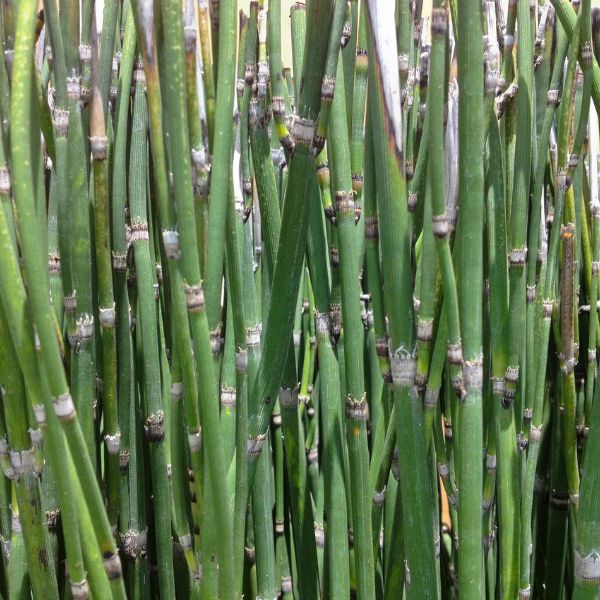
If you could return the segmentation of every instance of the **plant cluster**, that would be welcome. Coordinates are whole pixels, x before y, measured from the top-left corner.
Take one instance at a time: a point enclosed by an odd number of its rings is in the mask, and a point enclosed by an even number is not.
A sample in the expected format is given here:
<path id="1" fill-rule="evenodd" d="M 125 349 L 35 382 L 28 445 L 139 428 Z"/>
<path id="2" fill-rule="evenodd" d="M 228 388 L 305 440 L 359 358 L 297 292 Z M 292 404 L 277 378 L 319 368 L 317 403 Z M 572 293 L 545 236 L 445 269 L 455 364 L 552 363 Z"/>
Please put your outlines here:
<path id="1" fill-rule="evenodd" d="M 597 161 L 600 99 L 600 15 L 587 0 L 433 0 L 431 15 L 423 15 L 422 0 L 311 0 L 291 6 L 292 65 L 282 65 L 281 0 L 251 2 L 248 15 L 232 0 L 80 0 L 5 0 L 0 3 L 0 489 L 0 598 L 323 598 L 597 599 L 600 582 L 600 388 L 598 380 L 600 232 Z"/>

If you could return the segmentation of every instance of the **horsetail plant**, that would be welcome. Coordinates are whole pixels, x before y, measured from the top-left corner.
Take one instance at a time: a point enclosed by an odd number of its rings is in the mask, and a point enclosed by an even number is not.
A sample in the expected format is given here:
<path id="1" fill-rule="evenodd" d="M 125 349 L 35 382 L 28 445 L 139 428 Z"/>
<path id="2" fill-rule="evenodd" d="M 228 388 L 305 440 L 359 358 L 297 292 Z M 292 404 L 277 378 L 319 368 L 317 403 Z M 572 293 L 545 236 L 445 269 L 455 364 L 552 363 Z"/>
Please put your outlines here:
<path id="1" fill-rule="evenodd" d="M 600 241 L 599 179 L 600 17 L 591 0 L 432 1 L 308 0 L 304 3 L 172 0 L 90 1 L 0 2 L 0 362 L 0 598 L 399 598 L 597 598 L 600 591 L 600 514 L 598 510 L 600 433 L 598 370 Z"/>

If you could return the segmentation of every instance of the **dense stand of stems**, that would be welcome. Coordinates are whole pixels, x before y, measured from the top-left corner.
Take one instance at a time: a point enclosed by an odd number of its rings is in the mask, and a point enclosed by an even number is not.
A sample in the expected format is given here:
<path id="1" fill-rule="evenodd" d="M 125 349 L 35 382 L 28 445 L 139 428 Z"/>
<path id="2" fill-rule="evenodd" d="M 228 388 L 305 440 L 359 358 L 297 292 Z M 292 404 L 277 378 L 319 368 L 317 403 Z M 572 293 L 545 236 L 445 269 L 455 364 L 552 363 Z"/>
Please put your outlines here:
<path id="1" fill-rule="evenodd" d="M 600 477 L 600 387 L 598 383 L 600 224 L 598 181 L 600 82 L 600 15 L 589 0 L 456 1 L 313 0 L 292 4 L 287 28 L 281 0 L 253 1 L 245 13 L 235 0 L 105 0 L 44 0 L 41 14 L 34 2 L 0 2 L 0 450 L 0 598 L 409 598 L 597 598 L 600 586 Z"/>

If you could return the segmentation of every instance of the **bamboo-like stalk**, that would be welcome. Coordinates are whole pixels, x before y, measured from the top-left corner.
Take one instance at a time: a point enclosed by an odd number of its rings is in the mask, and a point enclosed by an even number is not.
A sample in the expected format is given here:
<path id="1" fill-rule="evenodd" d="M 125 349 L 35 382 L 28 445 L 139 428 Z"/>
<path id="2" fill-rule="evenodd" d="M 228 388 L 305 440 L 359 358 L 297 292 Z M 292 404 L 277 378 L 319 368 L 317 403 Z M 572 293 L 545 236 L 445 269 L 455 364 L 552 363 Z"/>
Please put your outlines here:
<path id="1" fill-rule="evenodd" d="M 333 366 L 330 370 L 323 370 L 320 380 L 321 400 L 323 404 L 322 419 L 324 424 L 323 445 L 325 510 L 328 517 L 325 541 L 325 569 L 324 578 L 328 585 L 323 594 L 331 597 L 348 597 L 349 589 L 346 583 L 349 578 L 347 540 L 347 516 L 344 507 L 346 503 L 346 495 L 343 483 L 342 423 L 341 408 L 335 399 L 339 397 L 339 384 L 335 374 L 335 359 L 329 338 L 328 314 L 319 312 L 316 318 L 318 348 L 321 364 Z"/>
<path id="2" fill-rule="evenodd" d="M 231 123 L 233 108 L 235 79 L 236 9 L 237 1 L 228 0 L 219 7 L 219 56 L 223 59 L 217 64 L 219 69 L 216 88 L 214 147 L 210 148 L 213 164 L 211 175 L 209 213 L 208 217 L 210 224 L 208 239 L 208 246 L 212 249 L 207 265 L 205 276 L 205 291 L 207 315 L 210 331 L 214 332 L 219 326 L 221 316 L 220 311 L 221 285 L 224 262 L 223 243 L 225 231 L 227 196 L 229 188 L 233 134 Z"/>
<path id="3" fill-rule="evenodd" d="M 236 388 L 236 436 L 234 521 L 233 532 L 235 546 L 238 550 L 235 557 L 234 568 L 237 575 L 236 590 L 239 595 L 242 584 L 241 577 L 243 572 L 242 565 L 246 518 L 246 508 L 250 494 L 247 484 L 247 464 L 245 454 L 240 449 L 247 437 L 247 404 L 249 360 L 249 348 L 246 330 L 246 319 L 245 292 L 242 278 L 241 229 L 238 222 L 239 217 L 236 213 L 233 194 L 229 194 L 227 211 L 227 279 L 231 297 L 231 305 L 235 352 Z"/>
<path id="4" fill-rule="evenodd" d="M 188 495 L 185 488 L 187 482 L 185 465 L 184 428 L 182 414 L 182 399 L 183 393 L 177 355 L 173 359 L 173 374 L 169 392 L 171 401 L 170 414 L 170 455 L 173 527 L 183 551 L 190 578 L 191 594 L 196 598 L 200 596 L 200 583 L 198 579 L 198 561 L 192 545 L 192 537 L 187 517 Z M 162 363 L 166 362 L 165 357 L 161 353 Z"/>
<path id="5" fill-rule="evenodd" d="M 134 396 L 133 350 L 130 323 L 131 316 L 127 283 L 126 237 L 125 214 L 128 191 L 126 173 L 120 169 L 113 169 L 111 175 L 112 202 L 111 207 L 111 261 L 113 272 L 113 291 L 115 300 L 117 357 L 119 368 L 117 374 L 118 420 L 120 435 L 119 446 L 120 496 L 118 532 L 120 541 L 129 529 L 130 500 L 129 487 L 130 441 L 130 424 L 129 419 Z M 126 161 L 128 137 L 129 107 L 129 94 L 123 92 L 130 89 L 135 57 L 136 41 L 135 25 L 131 8 L 124 19 L 126 23 L 122 48 L 122 56 L 115 113 L 112 158 L 113 164 L 122 164 Z"/>
<path id="6" fill-rule="evenodd" d="M 149 445 L 153 492 L 156 509 L 155 527 L 161 596 L 174 597 L 174 586 L 172 556 L 170 545 L 170 520 L 165 520 L 161 515 L 169 511 L 171 506 L 170 487 L 167 477 L 167 465 L 165 441 L 164 406 L 161 387 L 159 357 L 159 343 L 155 311 L 155 295 L 153 281 L 153 264 L 150 253 L 149 224 L 146 193 L 147 161 L 147 106 L 143 90 L 144 78 L 143 72 L 139 66 L 135 73 L 136 87 L 132 128 L 130 168 L 132 175 L 130 182 L 131 241 L 134 250 L 137 290 L 137 317 L 142 334 L 143 346 L 139 349 L 143 362 L 145 436 Z"/>
<path id="7" fill-rule="evenodd" d="M 330 336 L 331 329 L 329 312 L 330 302 L 330 294 L 325 231 L 322 211 L 316 210 L 320 205 L 316 182 L 313 179 L 308 244 L 308 259 L 314 292 L 315 310 L 315 328 L 319 366 L 319 381 L 322 446 L 324 511 L 327 516 L 322 581 L 323 596 L 347 598 L 350 591 L 347 583 L 349 576 L 348 538 L 347 532 L 348 528 L 346 505 L 347 492 L 344 485 L 344 461 L 342 405 L 337 399 L 341 397 L 338 366 Z"/>
<path id="8" fill-rule="evenodd" d="M 576 403 L 576 396 L 574 374 L 574 367 L 575 363 L 573 331 L 574 327 L 573 308 L 575 268 L 575 224 L 567 222 L 561 229 L 562 262 L 561 270 L 560 309 L 561 341 L 560 366 L 562 374 L 563 398 L 562 414 L 561 419 L 564 423 L 563 438 L 569 493 L 574 511 L 577 511 L 579 500 L 579 470 L 577 457 L 575 417 Z"/>
<path id="9" fill-rule="evenodd" d="M 355 229 L 355 202 L 352 184 L 345 98 L 342 94 L 336 94 L 333 99 L 330 121 L 330 142 L 328 147 L 331 157 L 338 232 L 342 303 L 342 317 L 344 333 L 344 353 L 346 384 L 345 400 L 347 441 L 350 463 L 350 471 L 355 557 L 357 569 L 357 594 L 368 598 L 374 596 L 374 561 L 372 553 L 371 536 L 370 502 L 367 473 L 368 469 L 368 452 L 366 427 L 367 405 L 363 366 L 363 332 L 360 303 L 360 288 L 358 278 L 358 241 Z M 343 64 L 338 61 L 336 79 L 345 90 Z"/>
<path id="10" fill-rule="evenodd" d="M 594 480 L 594 470 L 588 472 L 584 467 L 580 490 L 581 497 L 578 518 L 578 537 L 575 552 L 575 581 L 574 598 L 593 598 L 598 592 L 598 574 L 593 552 L 597 539 L 595 511 L 595 504 L 591 502 L 596 484 Z M 600 213 L 598 209 L 598 188 L 596 163 L 597 157 L 597 140 L 590 135 L 590 186 L 591 192 L 590 205 L 593 227 L 593 236 L 592 288 L 590 294 L 590 305 L 595 307 L 598 291 L 598 254 L 600 247 Z M 584 465 L 594 461 L 598 451 L 598 437 L 593 428 L 597 426 L 598 404 L 593 403 L 589 423 L 590 431 L 585 449 Z M 588 349 L 588 376 L 592 379 L 597 368 L 596 353 L 596 329 L 591 318 Z M 594 108 L 591 108 L 589 124 L 592 132 L 598 124 L 598 119 Z M 599 388 L 596 384 L 594 388 L 596 394 Z M 596 311 L 592 311 L 589 315 L 597 315 Z"/>
<path id="11" fill-rule="evenodd" d="M 596 505 L 592 500 L 596 484 L 593 470 L 589 471 L 584 467 L 580 490 L 581 498 L 578 514 L 577 545 L 575 551 L 574 568 L 575 576 L 574 599 L 594 598 L 597 594 L 600 582 L 595 551 L 598 537 L 597 526 Z M 592 412 L 590 416 L 590 432 L 586 445 L 584 465 L 588 465 L 597 457 L 598 447 L 597 424 L 598 403 L 594 402 L 592 406 Z M 594 234 L 598 233 L 598 210 L 594 206 Z M 598 249 L 597 238 L 595 234 L 594 239 L 595 248 Z M 595 401 L 598 397 L 598 385 L 595 389 Z M 595 354 L 595 347 L 590 352 Z M 594 256 L 597 257 L 597 250 Z"/>
<path id="12" fill-rule="evenodd" d="M 278 138 L 284 149 L 292 150 L 293 146 L 293 142 L 285 120 L 286 113 L 285 102 L 285 83 L 283 79 L 283 67 L 281 59 L 281 0 L 274 0 L 269 3 L 268 14 L 268 26 L 267 37 L 272 94 L 271 103 L 274 121 Z"/>
<path id="13" fill-rule="evenodd" d="M 190 0 L 186 0 L 184 14 L 185 66 L 186 90 L 189 136 L 191 147 L 192 171 L 196 218 L 199 257 L 201 270 L 205 272 L 207 259 L 208 200 L 209 170 L 210 166 L 206 149 L 203 138 L 198 95 L 198 80 L 197 73 L 199 69 L 197 62 L 197 43 L 198 33 L 195 26 L 194 3 Z"/>
<path id="14" fill-rule="evenodd" d="M 11 512 L 10 525 L 10 537 L 4 543 L 5 555 L 7 546 L 10 543 L 10 553 L 4 573 L 6 573 L 6 586 L 10 595 L 16 598 L 25 598 L 29 596 L 31 592 L 27 571 L 25 567 L 26 561 L 25 547 L 18 509 L 14 486 L 12 486 L 12 500 L 13 508 Z"/>
<path id="15" fill-rule="evenodd" d="M 481 451 L 483 447 L 482 430 L 482 324 L 483 258 L 481 249 L 483 229 L 483 205 L 480 200 L 484 186 L 483 165 L 480 159 L 483 150 L 484 132 L 483 93 L 483 75 L 480 62 L 483 58 L 481 4 L 475 1 L 458 3 L 459 30 L 458 45 L 459 120 L 459 199 L 460 213 L 456 243 L 458 247 L 458 295 L 464 363 L 463 370 L 465 397 L 460 399 L 457 414 L 460 435 L 457 446 L 457 483 L 460 495 L 458 508 L 459 536 L 458 562 L 459 580 L 459 591 L 461 598 L 480 598 L 483 594 L 482 529 L 481 512 L 483 483 L 482 478 Z M 525 8 L 528 16 L 528 4 L 521 3 Z M 526 25 L 524 36 L 530 35 Z"/>
<path id="16" fill-rule="evenodd" d="M 147 509 L 144 496 L 145 490 L 145 473 L 142 449 L 142 429 L 139 415 L 139 394 L 134 393 L 129 406 L 129 422 L 130 426 L 129 437 L 130 441 L 128 471 L 129 477 L 128 488 L 129 504 L 128 519 L 121 535 L 121 546 L 124 554 L 128 560 L 128 594 L 134 598 L 142 598 L 146 596 L 145 588 L 149 579 L 149 561 L 147 557 L 147 540 L 148 536 L 147 517 Z M 140 331 L 136 330 L 136 338 Z"/>
<path id="17" fill-rule="evenodd" d="M 214 63 L 212 55 L 213 51 L 213 47 L 211 25 L 211 19 L 209 9 L 208 0 L 198 2 L 197 18 L 203 69 L 203 73 L 207 119 L 209 145 L 212 149 L 214 136 L 215 101 Z"/>
<path id="18" fill-rule="evenodd" d="M 516 411 L 518 415 L 522 410 L 522 402 L 519 387 L 519 377 L 525 369 L 520 363 L 521 348 L 524 341 L 525 324 L 526 242 L 527 217 L 526 204 L 530 181 L 532 125 L 532 98 L 530 90 L 533 82 L 531 21 L 529 7 L 526 2 L 517 2 L 518 40 L 518 85 L 520 92 L 516 99 L 517 127 L 516 146 L 514 159 L 515 169 L 511 201 L 509 243 L 509 350 L 507 369 L 505 376 L 505 403 L 513 403 L 517 397 Z"/>
<path id="19" fill-rule="evenodd" d="M 298 391 L 296 387 L 284 386 L 281 391 L 279 397 L 282 414 L 282 426 L 284 434 L 284 446 L 291 498 L 291 509 L 297 569 L 302 568 L 303 577 L 298 579 L 297 583 L 299 592 L 303 597 L 314 598 L 318 597 L 318 573 L 313 511 L 308 486 L 304 434 L 301 424 L 298 403 Z M 285 380 L 292 380 L 296 378 L 289 373 Z"/>
<path id="20" fill-rule="evenodd" d="M 116 526 L 119 501 L 119 466 L 120 434 L 118 430 L 117 380 L 116 318 L 110 250 L 110 233 L 109 188 L 107 154 L 107 140 L 101 92 L 99 82 L 97 47 L 92 52 L 92 75 L 93 87 L 90 114 L 90 141 L 93 163 L 94 209 L 94 231 L 96 258 L 98 273 L 98 310 L 101 332 L 104 415 L 104 439 L 108 464 L 107 484 L 108 488 L 108 507 L 109 519 L 113 527 Z"/>
<path id="21" fill-rule="evenodd" d="M 108 105 L 112 72 L 113 56 L 115 45 L 115 37 L 117 28 L 118 4 L 117 0 L 110 0 L 104 3 L 102 32 L 100 41 L 99 68 L 99 89 L 102 105 L 103 112 L 106 113 Z M 87 30 L 84 20 L 82 33 Z"/>
<path id="22" fill-rule="evenodd" d="M 304 55 L 306 35 L 306 5 L 296 1 L 290 8 L 291 35 L 293 68 L 292 72 L 288 71 L 288 75 L 293 75 L 293 85 L 288 91 L 291 96 L 296 100 L 290 103 L 297 106 L 300 99 L 300 81 L 299 77 L 303 72 Z"/>
<path id="23" fill-rule="evenodd" d="M 431 60 L 432 78 L 435 82 L 430 93 L 429 123 L 431 147 L 428 152 L 428 168 L 432 207 L 431 219 L 432 225 L 432 232 L 436 240 L 436 251 L 440 266 L 444 295 L 444 306 L 447 328 L 447 360 L 451 367 L 452 384 L 457 394 L 462 398 L 465 392 L 461 370 L 463 361 L 463 356 L 456 280 L 452 259 L 449 237 L 451 233 L 447 214 L 444 183 L 445 177 L 443 155 L 443 79 L 445 40 L 447 32 L 447 12 L 436 3 L 436 9 L 432 16 L 432 43 Z"/>
<path id="24" fill-rule="evenodd" d="M 221 411 L 221 420 L 223 431 L 225 450 L 225 460 L 226 464 L 230 464 L 235 454 L 237 397 L 235 367 L 235 346 L 233 320 L 233 312 L 230 308 L 231 299 L 228 293 L 227 304 L 226 331 L 225 336 L 221 377 L 220 399 Z"/>
<path id="25" fill-rule="evenodd" d="M 251 214 L 253 198 L 253 181 L 251 175 L 250 150 L 248 127 L 248 109 L 253 86 L 257 84 L 256 68 L 257 34 L 257 3 L 251 3 L 249 18 L 244 12 L 240 10 L 239 29 L 239 58 L 237 68 L 237 87 L 239 122 L 239 135 L 236 139 L 236 147 L 239 143 L 240 155 L 241 183 L 244 202 L 244 216 L 246 220 Z M 249 30 L 253 30 L 252 36 L 249 36 Z M 246 74 L 248 78 L 248 84 L 246 84 Z"/>
<path id="26" fill-rule="evenodd" d="M 335 90 L 339 75 L 337 68 L 340 52 L 339 40 L 341 39 L 345 20 L 346 4 L 342 1 L 336 3 L 332 21 L 331 30 L 327 52 L 327 57 L 321 90 L 321 102 L 317 130 L 315 136 L 315 144 L 318 152 L 322 151 L 327 136 L 329 121 L 335 94 Z M 345 85 L 341 88 L 345 90 Z"/>
<path id="27" fill-rule="evenodd" d="M 413 584 L 409 594 L 424 598 L 435 597 L 435 582 L 426 575 L 433 569 L 434 555 L 430 490 L 422 428 L 422 408 L 416 394 L 414 377 L 415 371 L 412 303 L 409 286 L 405 284 L 409 275 L 410 256 L 409 233 L 406 226 L 406 202 L 393 200 L 399 196 L 403 199 L 406 192 L 401 121 L 394 103 L 400 91 L 400 83 L 397 77 L 397 57 L 384 52 L 385 39 L 394 39 L 393 24 L 388 8 L 369 1 L 369 45 L 375 68 L 370 72 L 369 91 L 375 100 L 372 113 L 377 179 L 377 198 L 380 218 L 379 225 L 382 249 L 387 258 L 382 264 L 386 312 L 390 321 L 389 353 L 397 414 L 398 437 L 407 441 L 399 449 L 399 464 L 403 475 L 400 481 L 401 494 L 406 498 L 408 493 L 419 499 L 415 502 L 402 502 L 402 521 L 414 523 L 415 535 L 405 539 L 405 555 Z M 400 314 L 398 300 L 405 309 Z"/>
<path id="28" fill-rule="evenodd" d="M 86 143 L 84 137 L 82 108 L 79 103 L 80 93 L 79 77 L 67 77 L 68 112 L 67 155 L 68 163 L 67 168 L 68 188 L 64 218 L 69 218 L 69 239 L 74 240 L 74 244 L 68 244 L 72 281 L 71 300 L 74 305 L 72 326 L 67 334 L 71 353 L 71 385 L 74 402 L 80 416 L 81 424 L 90 455 L 94 456 L 95 438 L 94 425 L 95 361 L 93 350 L 95 342 L 91 258 L 91 248 L 87 243 L 91 236 L 88 193 L 89 187 L 87 167 L 85 160 Z"/>
<path id="29" fill-rule="evenodd" d="M 257 470 L 257 482 L 261 482 L 261 486 L 256 484 L 252 503 L 254 514 L 253 518 L 256 544 L 257 576 L 257 590 L 259 597 L 275 599 L 277 596 L 275 586 L 275 564 L 274 541 L 272 529 L 272 519 L 271 515 L 272 505 L 270 477 L 270 445 L 267 438 L 265 448 L 265 452 L 261 453 Z"/>
<path id="30" fill-rule="evenodd" d="M 565 466 L 562 452 L 560 418 L 558 412 L 558 401 L 553 408 L 553 416 L 552 435 L 553 439 L 551 459 L 551 475 L 550 480 L 551 490 L 548 523 L 547 542 L 554 543 L 549 549 L 546 564 L 546 584 L 551 591 L 549 596 L 556 598 L 564 583 L 564 570 L 566 557 L 568 509 L 568 496 Z"/>
<path id="31" fill-rule="evenodd" d="M 275 496 L 275 536 L 276 572 L 278 576 L 276 587 L 281 589 L 282 597 L 291 597 L 292 585 L 290 574 L 285 534 L 286 521 L 288 524 L 288 534 L 289 532 L 289 523 L 284 517 L 284 471 L 283 442 L 281 428 L 281 415 L 279 405 L 273 410 L 272 421 L 272 427 L 274 462 Z"/>
<path id="32" fill-rule="evenodd" d="M 0 489 L 0 502 L 2 507 L 0 521 L 0 544 L 2 548 L 2 554 L 0 564 L 0 571 L 3 577 L 2 593 L 7 596 L 8 584 L 8 565 L 10 558 L 7 554 L 7 550 L 10 546 L 12 533 L 12 517 L 13 509 L 11 505 L 10 498 L 13 486 L 5 476 L 2 481 L 2 486 Z M 4 421 L 0 425 L 0 435 L 6 448 L 6 427 Z M 16 540 L 22 550 L 24 546 L 22 536 L 15 536 Z M 2 461 L 6 465 L 6 455 L 4 455 Z M 14 501 L 16 508 L 13 510 L 18 514 L 18 507 Z M 25 568 L 20 570 L 24 572 Z"/>
<path id="33" fill-rule="evenodd" d="M 506 328 L 508 321 L 508 267 L 506 245 L 506 212 L 503 200 L 503 183 L 501 174 L 490 166 L 501 164 L 499 131 L 496 123 L 491 123 L 489 137 L 490 185 L 487 197 L 487 210 L 490 292 L 490 317 L 494 326 L 491 327 L 490 341 L 492 348 L 492 393 L 494 397 L 494 419 L 497 453 L 498 481 L 497 485 L 498 503 L 498 518 L 503 527 L 511 530 L 512 534 L 501 538 L 499 547 L 500 573 L 500 584 L 502 593 L 509 597 L 513 596 L 517 589 L 519 557 L 518 548 L 518 522 L 517 517 L 519 484 L 517 479 L 519 471 L 517 449 L 515 444 L 516 430 L 513 411 L 505 401 L 505 386 L 504 379 L 508 355 Z"/>

